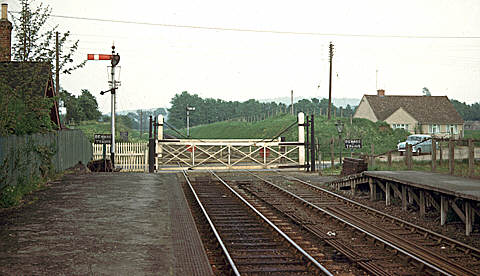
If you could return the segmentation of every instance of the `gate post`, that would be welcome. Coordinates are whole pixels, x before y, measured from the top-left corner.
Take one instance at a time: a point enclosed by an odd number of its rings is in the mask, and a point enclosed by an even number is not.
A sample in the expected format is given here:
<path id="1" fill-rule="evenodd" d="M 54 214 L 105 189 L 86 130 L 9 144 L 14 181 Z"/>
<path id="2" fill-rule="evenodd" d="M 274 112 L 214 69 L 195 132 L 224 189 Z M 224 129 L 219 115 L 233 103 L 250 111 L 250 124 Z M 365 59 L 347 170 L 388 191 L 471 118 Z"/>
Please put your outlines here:
<path id="1" fill-rule="evenodd" d="M 300 145 L 299 148 L 299 164 L 300 166 L 304 166 L 305 164 L 305 135 L 304 131 L 305 123 L 305 117 L 303 112 L 299 112 L 301 113 L 298 113 L 298 142 L 303 145 Z"/>
<path id="2" fill-rule="evenodd" d="M 309 137 L 310 135 L 309 130 L 310 118 L 307 114 L 305 122 L 306 132 L 306 139 L 305 137 L 306 145 L 306 171 L 309 171 L 310 169 L 310 144 Z"/>
<path id="3" fill-rule="evenodd" d="M 155 161 L 155 167 L 158 168 L 159 168 L 159 164 L 158 159 L 160 157 L 162 157 L 163 150 L 163 146 L 157 141 L 162 140 L 163 140 L 163 131 L 164 119 L 163 115 L 158 115 L 157 119 L 156 130 L 157 128 L 156 134 L 157 132 L 157 137 L 155 140 L 155 148 L 156 150 L 154 155 Z"/>
<path id="4" fill-rule="evenodd" d="M 153 132 L 152 125 L 153 124 L 152 120 L 152 116 L 149 116 L 149 140 L 148 155 L 148 159 L 149 173 L 153 173 L 154 171 L 154 167 L 155 141 L 153 136 Z"/>
<path id="5" fill-rule="evenodd" d="M 310 152 L 311 158 L 310 157 L 311 162 L 310 166 L 311 165 L 310 169 L 313 173 L 314 172 L 316 168 L 315 163 L 316 163 L 315 156 L 316 158 L 315 149 L 315 137 L 314 130 L 315 132 L 314 125 L 314 116 L 312 113 L 310 121 L 311 139 L 310 138 L 311 144 Z"/>

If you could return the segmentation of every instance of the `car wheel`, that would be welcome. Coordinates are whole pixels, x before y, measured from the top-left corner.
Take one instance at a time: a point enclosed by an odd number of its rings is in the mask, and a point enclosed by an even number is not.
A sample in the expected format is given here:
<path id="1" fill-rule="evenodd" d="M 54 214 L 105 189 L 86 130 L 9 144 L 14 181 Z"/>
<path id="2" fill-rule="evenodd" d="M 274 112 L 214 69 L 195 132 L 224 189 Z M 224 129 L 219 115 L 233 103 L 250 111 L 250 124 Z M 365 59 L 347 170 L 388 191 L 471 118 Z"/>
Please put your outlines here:
<path id="1" fill-rule="evenodd" d="M 421 148 L 417 149 L 417 155 L 420 156 L 421 154 Z"/>
<path id="2" fill-rule="evenodd" d="M 403 152 L 402 151 L 399 152 L 401 157 L 402 155 L 403 157 Z"/>

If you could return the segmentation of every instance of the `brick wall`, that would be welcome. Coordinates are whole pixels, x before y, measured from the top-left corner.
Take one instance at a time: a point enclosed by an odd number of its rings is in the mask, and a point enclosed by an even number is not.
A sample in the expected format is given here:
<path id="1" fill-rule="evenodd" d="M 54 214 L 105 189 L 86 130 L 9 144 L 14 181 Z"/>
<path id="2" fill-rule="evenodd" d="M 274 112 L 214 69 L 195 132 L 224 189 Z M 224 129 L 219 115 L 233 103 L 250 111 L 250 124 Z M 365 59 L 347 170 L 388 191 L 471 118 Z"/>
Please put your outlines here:
<path id="1" fill-rule="evenodd" d="M 6 19 L 0 19 L 0 62 L 3 61 L 11 61 L 11 41 L 12 23 L 10 22 Z"/>

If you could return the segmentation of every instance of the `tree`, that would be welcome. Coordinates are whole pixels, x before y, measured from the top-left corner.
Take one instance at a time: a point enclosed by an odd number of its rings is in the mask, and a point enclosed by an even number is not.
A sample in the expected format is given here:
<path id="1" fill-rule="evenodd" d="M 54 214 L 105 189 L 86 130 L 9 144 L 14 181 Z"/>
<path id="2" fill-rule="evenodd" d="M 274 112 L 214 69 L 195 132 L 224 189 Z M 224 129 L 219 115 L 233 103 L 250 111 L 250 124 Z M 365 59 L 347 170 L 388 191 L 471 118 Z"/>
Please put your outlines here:
<path id="1" fill-rule="evenodd" d="M 426 96 L 431 96 L 431 93 L 427 87 L 425 87 L 422 89 L 422 93 Z"/>
<path id="2" fill-rule="evenodd" d="M 451 102 L 457 111 L 464 120 L 480 120 L 480 102 L 469 105 L 464 102 L 463 103 L 458 101 L 452 98 Z"/>
<path id="3" fill-rule="evenodd" d="M 25 83 L 20 83 L 15 89 L 4 83 L 4 80 L 0 79 L 0 136 L 11 135 L 20 135 L 45 132 L 53 130 L 53 123 L 50 118 L 50 109 L 53 103 L 53 99 L 36 96 L 34 92 L 27 84 L 29 80 L 25 80 Z M 26 76 L 25 78 L 31 78 L 34 76 Z"/>
<path id="4" fill-rule="evenodd" d="M 30 0 L 20 0 L 21 10 L 18 17 L 13 16 L 13 23 L 15 35 L 14 43 L 12 48 L 14 60 L 19 61 L 34 61 L 47 62 L 53 64 L 53 71 L 55 75 L 56 70 L 54 61 L 56 57 L 55 34 L 59 26 L 57 25 L 50 29 L 46 30 L 46 24 L 51 14 L 51 10 L 48 5 L 44 7 L 43 2 L 36 6 L 34 1 Z M 86 64 L 86 60 L 76 65 L 72 65 L 73 61 L 72 56 L 78 48 L 78 40 L 68 47 L 66 47 L 67 40 L 70 35 L 69 31 L 60 35 L 59 42 L 59 72 L 69 74 L 74 70 L 82 67 Z"/>
<path id="5" fill-rule="evenodd" d="M 81 95 L 77 97 L 62 89 L 60 92 L 60 98 L 63 103 L 67 113 L 65 117 L 66 122 L 69 122 L 73 121 L 78 122 L 86 120 L 99 120 L 102 115 L 98 108 L 98 104 L 95 97 L 86 89 L 82 89 Z"/>
<path id="6" fill-rule="evenodd" d="M 98 109 L 98 104 L 95 97 L 87 90 L 82 88 L 81 93 L 81 94 L 78 98 L 78 103 L 83 111 L 85 119 L 88 120 L 97 120 L 101 117 L 101 113 Z"/>
<path id="7" fill-rule="evenodd" d="M 60 99 L 63 103 L 64 108 L 65 106 L 66 112 L 65 119 L 65 123 L 69 123 L 73 121 L 78 122 L 85 120 L 85 116 L 83 110 L 76 97 L 65 90 L 61 89 L 63 90 L 60 90 Z"/>

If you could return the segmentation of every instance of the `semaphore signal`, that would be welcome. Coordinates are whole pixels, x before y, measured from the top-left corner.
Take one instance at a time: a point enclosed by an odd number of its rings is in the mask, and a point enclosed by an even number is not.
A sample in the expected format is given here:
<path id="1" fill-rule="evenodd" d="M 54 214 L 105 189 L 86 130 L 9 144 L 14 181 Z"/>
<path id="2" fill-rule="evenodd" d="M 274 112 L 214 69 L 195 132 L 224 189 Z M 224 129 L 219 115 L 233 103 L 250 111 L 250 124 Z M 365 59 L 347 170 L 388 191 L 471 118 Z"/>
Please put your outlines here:
<path id="1" fill-rule="evenodd" d="M 100 54 L 88 54 L 87 57 L 88 60 L 110 60 L 112 59 L 112 55 Z"/>
<path id="2" fill-rule="evenodd" d="M 104 93 L 111 92 L 111 130 L 112 134 L 111 143 L 111 158 L 112 168 L 115 168 L 115 136 L 115 105 L 116 101 L 115 97 L 116 93 L 117 85 L 120 82 L 115 81 L 115 68 L 120 60 L 120 55 L 115 53 L 115 46 L 112 46 L 112 55 L 104 54 L 87 54 L 87 60 L 110 60 L 112 65 L 111 72 L 111 81 L 109 81 L 110 86 L 110 90 L 100 92 L 101 95 L 106 94 Z"/>

